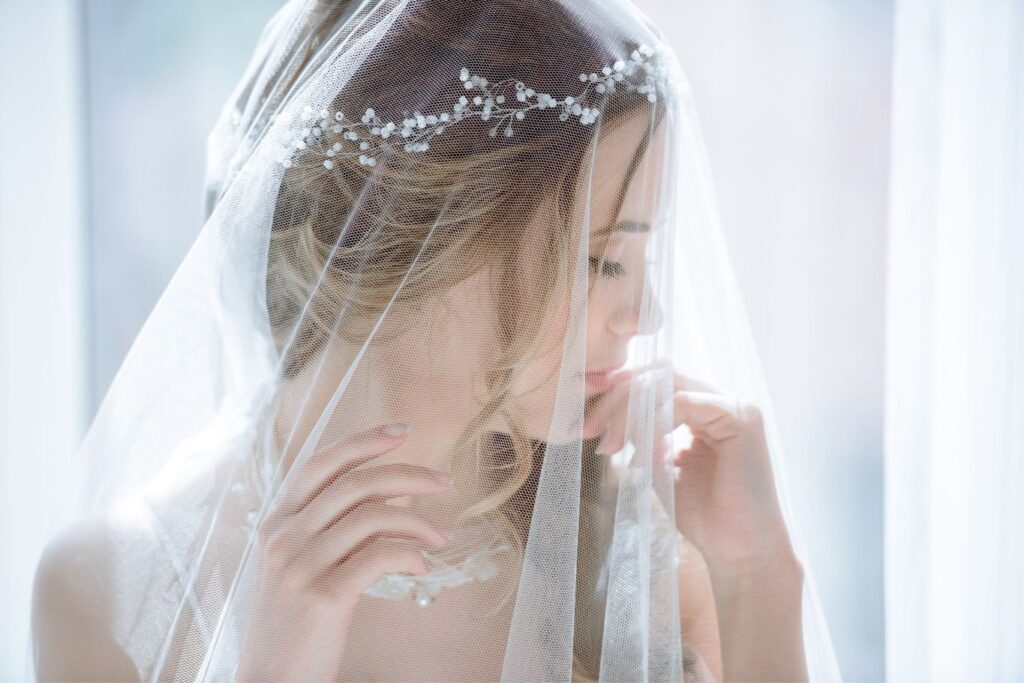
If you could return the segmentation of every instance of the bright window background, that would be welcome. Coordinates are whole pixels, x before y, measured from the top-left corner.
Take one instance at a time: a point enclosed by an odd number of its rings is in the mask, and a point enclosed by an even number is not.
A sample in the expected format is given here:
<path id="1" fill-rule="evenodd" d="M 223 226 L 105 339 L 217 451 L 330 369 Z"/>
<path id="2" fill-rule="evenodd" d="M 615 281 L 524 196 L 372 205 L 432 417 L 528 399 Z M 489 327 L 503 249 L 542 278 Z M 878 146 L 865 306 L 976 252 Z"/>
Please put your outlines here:
<path id="1" fill-rule="evenodd" d="M 0 237 L 0 429 L 4 435 L 0 463 L 0 681 L 23 680 L 27 656 L 31 584 L 37 559 L 68 501 L 70 487 L 62 475 L 97 406 L 137 332 L 201 227 L 205 136 L 244 67 L 261 28 L 280 4 L 278 0 L 181 0 L 160 3 L 129 0 L 0 0 Z M 53 510 L 52 517 L 26 517 L 24 510 Z"/>
<path id="2" fill-rule="evenodd" d="M 133 0 L 0 0 L 0 244 L 0 346 L 5 382 L 0 383 L 0 426 L 7 435 L 0 462 L 0 605 L 0 679 L 18 678 L 24 664 L 32 571 L 53 520 L 20 518 L 16 512 L 42 496 L 57 510 L 66 496 L 59 475 L 142 323 L 201 227 L 205 136 L 241 71 L 261 29 L 281 0 L 181 0 L 143 3 Z M 882 321 L 892 7 L 890 0 L 635 0 L 671 41 L 694 87 L 721 204 L 721 214 L 793 469 L 789 488 L 804 524 L 816 578 L 846 681 L 884 679 L 882 588 Z M 45 154 L 31 136 L 42 127 L 51 133 Z"/>
<path id="3" fill-rule="evenodd" d="M 260 31 L 282 0 L 176 0 L 172 2 L 140 2 L 129 0 L 83 2 L 88 133 L 91 148 L 88 160 L 89 194 L 88 234 L 91 295 L 90 413 L 96 407 L 148 313 L 201 228 L 203 216 L 203 182 L 206 136 L 229 92 L 239 78 Z"/>
<path id="4" fill-rule="evenodd" d="M 776 411 L 789 465 L 789 489 L 808 541 L 810 559 L 845 681 L 884 680 L 882 485 L 884 282 L 893 7 L 891 0 L 713 0 L 635 0 L 672 43 L 693 86 L 718 194 L 723 225 Z"/>

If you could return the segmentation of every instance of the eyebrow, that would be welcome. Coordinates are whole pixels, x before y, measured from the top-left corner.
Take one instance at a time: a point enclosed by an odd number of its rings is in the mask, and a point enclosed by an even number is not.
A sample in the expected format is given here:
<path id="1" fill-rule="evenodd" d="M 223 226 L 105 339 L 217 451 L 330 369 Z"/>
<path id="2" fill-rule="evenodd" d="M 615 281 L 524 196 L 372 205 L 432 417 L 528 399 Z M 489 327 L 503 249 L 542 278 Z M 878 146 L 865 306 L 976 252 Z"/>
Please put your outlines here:
<path id="1" fill-rule="evenodd" d="M 651 226 L 648 222 L 632 220 L 622 220 L 610 226 L 606 226 L 595 233 L 595 236 L 602 236 L 621 231 L 631 233 L 643 233 L 651 231 Z"/>

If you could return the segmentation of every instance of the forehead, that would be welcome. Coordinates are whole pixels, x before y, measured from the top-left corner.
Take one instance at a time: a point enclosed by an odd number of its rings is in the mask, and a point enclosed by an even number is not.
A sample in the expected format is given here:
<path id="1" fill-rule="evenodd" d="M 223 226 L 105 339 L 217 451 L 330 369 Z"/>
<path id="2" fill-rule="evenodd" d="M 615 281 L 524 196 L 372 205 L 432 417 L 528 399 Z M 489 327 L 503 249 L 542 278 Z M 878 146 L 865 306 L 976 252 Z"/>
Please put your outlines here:
<path id="1" fill-rule="evenodd" d="M 591 237 L 601 240 L 615 233 L 634 234 L 648 232 L 656 211 L 660 191 L 664 153 L 664 124 L 652 133 L 641 158 L 634 161 L 645 134 L 650 132 L 651 120 L 644 116 L 633 116 L 601 131 L 597 145 L 589 195 Z M 581 201 L 587 201 L 588 195 L 585 188 L 578 196 Z M 586 183 L 588 174 L 583 174 L 582 182 Z M 634 162 L 636 167 L 630 172 Z"/>

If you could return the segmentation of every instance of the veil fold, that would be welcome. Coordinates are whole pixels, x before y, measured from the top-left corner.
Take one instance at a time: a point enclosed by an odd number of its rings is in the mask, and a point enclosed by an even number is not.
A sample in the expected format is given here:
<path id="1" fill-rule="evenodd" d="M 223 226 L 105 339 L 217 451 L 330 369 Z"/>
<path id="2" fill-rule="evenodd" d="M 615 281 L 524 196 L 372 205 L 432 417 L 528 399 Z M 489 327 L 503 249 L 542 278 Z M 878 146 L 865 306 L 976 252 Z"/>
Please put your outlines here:
<path id="1" fill-rule="evenodd" d="M 721 230 L 690 87 L 658 29 L 627 0 L 290 0 L 271 19 L 208 138 L 205 224 L 126 356 L 77 455 L 81 498 L 71 530 L 49 553 L 58 573 L 61 543 L 71 538 L 99 582 L 109 638 L 144 680 L 309 680 L 696 681 L 797 671 L 811 681 L 838 681 L 838 669 L 784 481 L 784 454 Z M 776 558 L 792 558 L 798 579 L 790 596 Z M 37 633 L 36 672 L 44 671 L 53 646 Z M 795 647 L 788 655 L 772 643 L 789 632 Z"/>

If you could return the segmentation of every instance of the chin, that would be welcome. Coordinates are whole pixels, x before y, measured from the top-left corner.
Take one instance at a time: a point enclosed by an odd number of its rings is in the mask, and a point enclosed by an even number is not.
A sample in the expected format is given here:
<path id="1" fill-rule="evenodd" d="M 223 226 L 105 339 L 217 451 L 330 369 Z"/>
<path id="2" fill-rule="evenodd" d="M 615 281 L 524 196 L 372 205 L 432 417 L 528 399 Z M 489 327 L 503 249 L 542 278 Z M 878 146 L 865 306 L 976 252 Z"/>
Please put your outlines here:
<path id="1" fill-rule="evenodd" d="M 601 423 L 594 424 L 593 410 L 594 404 L 609 392 L 596 392 L 587 396 L 585 400 L 584 411 L 583 434 L 583 439 L 594 438 L 601 435 L 604 431 L 607 425 L 607 420 L 602 420 Z"/>

